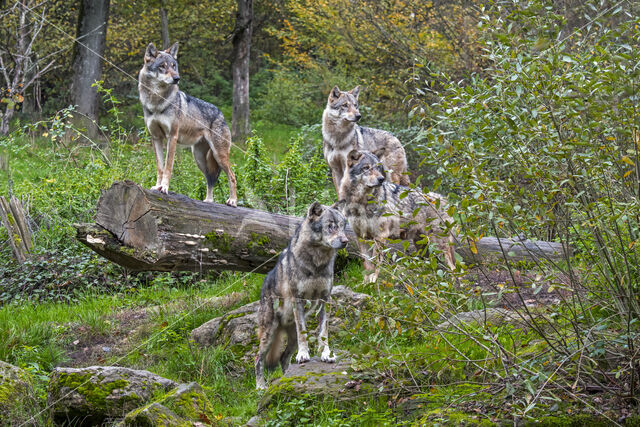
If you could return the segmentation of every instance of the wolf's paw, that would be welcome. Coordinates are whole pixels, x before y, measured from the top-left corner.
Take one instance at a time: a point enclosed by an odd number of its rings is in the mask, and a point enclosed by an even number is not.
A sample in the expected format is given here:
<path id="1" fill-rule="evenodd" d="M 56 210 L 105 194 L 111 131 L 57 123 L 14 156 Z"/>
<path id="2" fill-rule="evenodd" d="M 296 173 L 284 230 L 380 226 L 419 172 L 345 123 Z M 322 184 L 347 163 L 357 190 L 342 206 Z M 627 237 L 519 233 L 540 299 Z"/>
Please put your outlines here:
<path id="1" fill-rule="evenodd" d="M 256 390 L 265 390 L 267 388 L 264 380 L 260 381 L 257 381 L 256 384 Z"/>
<path id="2" fill-rule="evenodd" d="M 300 364 L 300 363 L 304 363 L 309 361 L 310 360 L 310 356 L 308 350 L 299 350 L 296 356 L 296 362 Z"/>
<path id="3" fill-rule="evenodd" d="M 378 278 L 378 274 L 377 272 L 373 272 L 364 276 L 364 279 L 365 283 L 374 283 L 376 282 Z"/>
<path id="4" fill-rule="evenodd" d="M 203 201 L 207 203 L 212 203 L 214 202 L 212 197 L 210 198 L 205 198 Z"/>
<path id="5" fill-rule="evenodd" d="M 331 352 L 329 348 L 327 346 L 323 351 L 321 357 L 321 361 L 325 363 L 333 363 L 336 361 L 336 357 L 331 355 Z"/>
<path id="6" fill-rule="evenodd" d="M 158 185 L 151 187 L 151 190 L 155 190 L 160 192 L 164 194 L 168 194 L 168 188 L 169 188 L 168 184 L 160 184 L 162 185 Z"/>
<path id="7" fill-rule="evenodd" d="M 233 207 L 237 207 L 237 199 L 233 198 L 229 198 L 226 202 L 227 205 Z"/>

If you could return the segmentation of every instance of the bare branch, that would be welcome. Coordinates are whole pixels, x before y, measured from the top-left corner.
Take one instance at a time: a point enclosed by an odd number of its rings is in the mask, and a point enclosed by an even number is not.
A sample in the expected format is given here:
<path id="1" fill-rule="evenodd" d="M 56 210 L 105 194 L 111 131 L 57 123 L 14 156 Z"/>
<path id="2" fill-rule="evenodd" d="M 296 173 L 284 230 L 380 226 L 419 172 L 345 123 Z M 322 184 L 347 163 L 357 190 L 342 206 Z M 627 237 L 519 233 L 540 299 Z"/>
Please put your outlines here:
<path id="1" fill-rule="evenodd" d="M 34 74 L 32 78 L 27 82 L 23 84 L 23 91 L 27 89 L 35 80 L 39 79 L 42 75 L 51 70 L 60 67 L 60 65 L 53 67 L 54 63 L 55 63 L 55 59 L 53 59 L 43 68 Z"/>
<path id="2" fill-rule="evenodd" d="M 10 79 L 2 56 L 0 53 L 0 67 L 2 70 L 3 75 L 5 79 L 8 88 L 10 85 Z"/>

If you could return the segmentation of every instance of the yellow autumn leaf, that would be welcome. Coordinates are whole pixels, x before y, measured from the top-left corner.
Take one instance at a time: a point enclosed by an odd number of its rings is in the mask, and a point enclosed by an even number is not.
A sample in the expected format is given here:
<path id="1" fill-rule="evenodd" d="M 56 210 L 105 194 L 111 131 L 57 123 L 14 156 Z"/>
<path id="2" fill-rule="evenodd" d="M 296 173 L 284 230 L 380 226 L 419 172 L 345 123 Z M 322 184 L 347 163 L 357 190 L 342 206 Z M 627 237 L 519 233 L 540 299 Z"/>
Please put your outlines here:
<path id="1" fill-rule="evenodd" d="M 629 176 L 633 171 L 634 170 L 628 170 L 623 176 L 623 178 L 625 178 Z"/>
<path id="2" fill-rule="evenodd" d="M 620 159 L 624 162 L 632 166 L 635 166 L 635 164 L 628 156 L 624 156 Z"/>
<path id="3" fill-rule="evenodd" d="M 470 240 L 469 243 L 471 252 L 474 254 L 477 254 L 478 252 L 475 242 L 476 241 Z"/>
<path id="4" fill-rule="evenodd" d="M 405 285 L 407 289 L 411 296 L 413 296 L 414 295 L 414 291 L 413 290 L 409 285 Z"/>

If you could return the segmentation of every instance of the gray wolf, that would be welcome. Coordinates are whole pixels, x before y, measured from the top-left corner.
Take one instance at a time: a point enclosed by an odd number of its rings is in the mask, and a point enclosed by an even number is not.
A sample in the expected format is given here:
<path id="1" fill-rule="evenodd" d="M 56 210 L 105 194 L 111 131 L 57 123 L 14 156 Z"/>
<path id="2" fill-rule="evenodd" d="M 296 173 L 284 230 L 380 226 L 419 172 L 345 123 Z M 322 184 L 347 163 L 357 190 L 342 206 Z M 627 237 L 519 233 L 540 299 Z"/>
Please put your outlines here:
<path id="1" fill-rule="evenodd" d="M 334 266 L 337 250 L 345 247 L 348 241 L 345 233 L 346 219 L 339 211 L 314 202 L 308 209 L 307 215 L 295 232 L 287 248 L 280 254 L 276 266 L 267 275 L 262 286 L 258 322 L 259 351 L 255 361 L 256 387 L 260 389 L 265 388 L 265 370 L 272 370 L 280 364 L 283 372 L 287 370 L 292 355 L 297 349 L 296 362 L 301 363 L 310 359 L 307 337 L 306 316 L 317 309 L 319 326 L 318 343 L 318 352 L 323 362 L 330 363 L 335 361 L 328 344 L 328 315 L 325 310 L 325 303 L 330 298 L 333 281 Z M 305 306 L 308 300 L 312 301 L 311 307 L 305 311 Z M 282 342 L 286 336 L 286 347 Z"/>
<path id="2" fill-rule="evenodd" d="M 236 179 L 230 166 L 229 155 L 231 143 L 230 131 L 220 110 L 211 104 L 180 91 L 178 87 L 179 77 L 177 58 L 178 42 L 163 52 L 158 50 L 151 42 L 147 47 L 144 57 L 144 64 L 139 74 L 139 96 L 143 109 L 145 123 L 151 137 L 156 158 L 157 174 L 156 185 L 151 188 L 167 194 L 172 172 L 176 147 L 178 145 L 191 147 L 195 162 L 205 176 L 207 187 L 206 202 L 213 202 L 212 192 L 222 168 L 228 177 L 230 196 L 226 203 L 231 206 L 237 206 Z M 163 159 L 165 139 L 167 148 L 166 159 Z"/>
<path id="3" fill-rule="evenodd" d="M 399 140 L 387 131 L 364 127 L 357 125 L 361 117 L 358 106 L 359 86 L 347 92 L 339 90 L 338 86 L 334 86 L 329 95 L 326 107 L 323 113 L 322 127 L 324 156 L 331 170 L 333 181 L 340 200 L 340 185 L 347 168 L 347 155 L 354 149 L 374 152 L 384 146 L 385 150 L 380 159 L 387 172 L 387 176 L 390 181 L 404 186 L 409 185 L 409 178 L 407 174 L 407 163 L 405 150 Z"/>
<path id="4" fill-rule="evenodd" d="M 419 249 L 425 248 L 425 239 L 435 244 L 443 254 L 446 262 L 451 270 L 455 269 L 454 239 L 450 230 L 454 222 L 445 211 L 446 199 L 437 193 L 424 194 L 420 191 L 388 182 L 384 169 L 378 156 L 382 154 L 384 146 L 375 153 L 354 150 L 348 154 L 348 172 L 342 182 L 341 193 L 344 197 L 336 205 L 346 217 L 358 238 L 358 245 L 364 260 L 365 269 L 370 272 L 365 279 L 371 282 L 377 281 L 378 269 L 372 262 L 380 262 L 379 246 L 384 247 L 385 239 L 399 239 L 412 241 Z M 374 240 L 373 246 L 362 240 Z"/>

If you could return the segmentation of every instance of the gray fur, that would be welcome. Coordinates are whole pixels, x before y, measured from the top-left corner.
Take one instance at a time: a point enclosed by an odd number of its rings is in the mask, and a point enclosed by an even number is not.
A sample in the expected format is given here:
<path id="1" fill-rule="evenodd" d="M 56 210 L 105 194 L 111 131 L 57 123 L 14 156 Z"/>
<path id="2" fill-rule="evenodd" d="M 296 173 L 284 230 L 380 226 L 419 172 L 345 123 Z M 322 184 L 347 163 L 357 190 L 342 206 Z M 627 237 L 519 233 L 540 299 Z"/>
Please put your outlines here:
<path id="1" fill-rule="evenodd" d="M 333 283 L 334 264 L 337 250 L 345 247 L 348 241 L 345 232 L 346 220 L 340 212 L 316 202 L 309 207 L 307 215 L 294 234 L 287 248 L 280 254 L 276 266 L 267 275 L 262 287 L 258 320 L 259 349 L 255 366 L 257 388 L 265 388 L 265 370 L 274 369 L 279 363 L 284 373 L 288 367 L 293 353 L 297 350 L 296 362 L 301 363 L 309 360 L 309 353 L 305 318 L 312 311 L 318 311 L 319 323 L 318 351 L 322 361 L 330 363 L 335 361 L 328 344 L 328 316 L 325 310 L 325 302 L 329 300 Z M 312 308 L 305 310 L 305 303 L 309 300 L 313 301 Z"/>
<path id="2" fill-rule="evenodd" d="M 340 185 L 347 168 L 347 156 L 351 150 L 355 149 L 376 152 L 387 172 L 388 179 L 392 182 L 404 185 L 408 185 L 406 153 L 400 141 L 387 131 L 364 127 L 356 124 L 361 117 L 358 104 L 359 86 L 347 92 L 341 91 L 336 85 L 330 93 L 323 115 L 322 127 L 324 156 L 330 167 L 334 184 L 338 193 L 338 199 L 342 198 L 340 191 Z"/>
<path id="3" fill-rule="evenodd" d="M 348 220 L 358 239 L 359 248 L 364 259 L 365 268 L 371 272 L 367 278 L 370 282 L 377 280 L 378 270 L 372 262 L 380 262 L 377 246 L 384 245 L 386 239 L 400 239 L 412 241 L 416 246 L 420 246 L 417 242 L 423 240 L 425 236 L 437 245 L 438 249 L 443 253 L 447 264 L 451 269 L 455 269 L 455 254 L 453 244 L 453 235 L 448 231 L 453 221 L 445 211 L 446 201 L 444 197 L 436 193 L 424 194 L 420 191 L 388 182 L 380 161 L 374 154 L 366 151 L 353 150 L 348 157 L 348 173 L 342 181 L 341 193 L 343 197 L 337 205 Z M 374 240 L 375 244 L 371 246 L 361 240 Z"/>
<path id="4" fill-rule="evenodd" d="M 228 176 L 230 195 L 227 204 L 233 206 L 237 205 L 236 180 L 230 165 L 229 156 L 231 141 L 230 131 L 220 110 L 211 104 L 180 91 L 178 87 L 179 76 L 177 59 L 178 43 L 163 51 L 159 51 L 151 42 L 145 51 L 144 65 L 139 74 L 139 96 L 142 104 L 145 122 L 151 137 L 156 158 L 157 174 L 156 185 L 152 188 L 164 193 L 168 192 L 175 154 L 176 145 L 191 147 L 195 162 L 204 175 L 207 183 L 207 193 L 205 201 L 213 202 L 212 187 L 216 184 L 221 168 Z M 165 140 L 167 149 L 165 161 L 164 150 Z"/>

